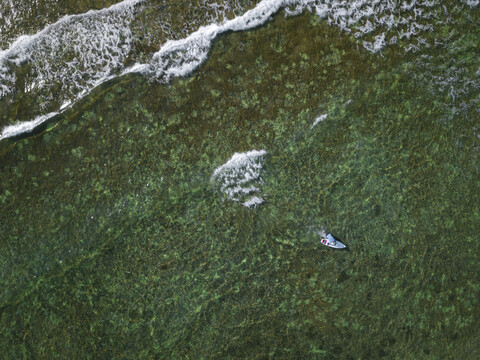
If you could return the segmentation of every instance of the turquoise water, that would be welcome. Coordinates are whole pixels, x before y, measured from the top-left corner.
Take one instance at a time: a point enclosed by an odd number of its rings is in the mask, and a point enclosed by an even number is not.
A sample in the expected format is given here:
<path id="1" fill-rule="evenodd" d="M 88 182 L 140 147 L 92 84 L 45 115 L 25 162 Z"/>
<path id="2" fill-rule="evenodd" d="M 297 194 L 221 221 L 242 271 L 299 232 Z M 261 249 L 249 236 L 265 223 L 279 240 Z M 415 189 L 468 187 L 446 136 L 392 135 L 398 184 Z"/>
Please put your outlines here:
<path id="1" fill-rule="evenodd" d="M 61 110 L 53 99 L 43 109 L 27 107 L 39 94 L 14 88 L 0 100 L 3 128 L 51 111 L 59 113 L 30 132 L 0 140 L 1 347 L 5 358 L 76 358 L 241 359 L 478 358 L 480 277 L 478 270 L 480 216 L 478 60 L 478 8 L 446 2 L 433 7 L 442 10 L 418 21 L 420 25 L 432 24 L 433 28 L 388 44 L 375 53 L 363 44 L 383 32 L 389 42 L 398 31 L 379 28 L 361 38 L 309 12 L 285 18 L 282 10 L 262 26 L 247 31 L 219 33 L 208 50 L 208 59 L 191 73 L 164 83 L 146 73 L 115 74 L 80 96 L 71 89 L 71 105 Z M 140 13 L 139 23 L 161 39 L 154 20 L 169 8 L 181 20 L 194 15 L 208 23 L 203 7 L 178 7 L 150 3 Z M 350 251 L 336 251 L 321 245 L 318 232 L 330 231 L 347 245 Z M 155 46 L 144 39 L 124 58 L 126 65 L 149 57 L 148 49 Z M 224 17 L 232 19 L 253 4 L 241 4 Z M 41 94 L 62 89 L 63 80 L 54 87 L 38 89 Z M 252 196 L 263 199 L 257 206 L 244 206 Z M 98 9 L 110 5 L 98 2 L 81 6 Z M 245 159 L 229 167 L 235 152 Z M 414 10 L 396 13 L 406 19 Z M 36 32 L 44 23 L 27 27 Z M 256 159 L 251 151 L 265 151 Z M 169 25 L 180 30 L 180 20 Z"/>

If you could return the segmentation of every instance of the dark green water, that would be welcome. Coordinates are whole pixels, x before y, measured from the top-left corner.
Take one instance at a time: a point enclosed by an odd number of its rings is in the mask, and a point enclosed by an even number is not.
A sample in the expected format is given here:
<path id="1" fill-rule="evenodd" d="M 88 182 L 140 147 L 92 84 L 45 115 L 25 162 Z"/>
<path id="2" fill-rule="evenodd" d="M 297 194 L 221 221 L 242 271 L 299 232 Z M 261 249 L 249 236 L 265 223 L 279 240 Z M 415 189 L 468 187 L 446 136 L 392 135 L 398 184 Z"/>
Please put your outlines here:
<path id="1" fill-rule="evenodd" d="M 95 89 L 90 96 L 31 136 L 0 142 L 1 269 L 0 326 L 0 358 L 65 359 L 355 359 L 394 358 L 409 359 L 478 358 L 480 346 L 479 317 L 480 193 L 478 89 L 466 86 L 461 99 L 450 99 L 431 79 L 448 71 L 449 62 L 462 65 L 464 77 L 472 76 L 478 67 L 478 9 L 441 29 L 449 41 L 448 47 L 423 49 L 424 61 L 416 54 L 405 54 L 400 43 L 374 55 L 358 47 L 355 39 L 308 14 L 286 19 L 280 14 L 263 27 L 249 32 L 224 34 L 216 40 L 207 63 L 189 77 L 163 85 L 139 75 L 124 76 Z M 212 173 L 235 153 L 265 148 L 262 194 L 266 202 L 253 210 L 224 198 L 210 181 Z M 350 251 L 334 251 L 321 245 L 312 228 L 323 227 L 342 238 Z M 323 113 L 329 116 L 311 129 L 314 120 Z"/>

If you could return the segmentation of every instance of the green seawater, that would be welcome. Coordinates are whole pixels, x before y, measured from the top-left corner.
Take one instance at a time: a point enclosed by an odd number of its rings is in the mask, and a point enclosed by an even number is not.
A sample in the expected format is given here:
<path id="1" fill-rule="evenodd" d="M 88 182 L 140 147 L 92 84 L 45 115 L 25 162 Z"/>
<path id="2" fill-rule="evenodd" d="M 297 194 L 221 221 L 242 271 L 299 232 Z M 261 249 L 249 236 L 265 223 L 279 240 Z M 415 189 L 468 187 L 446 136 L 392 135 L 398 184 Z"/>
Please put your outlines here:
<path id="1" fill-rule="evenodd" d="M 363 49 L 354 37 L 326 24 L 308 13 L 285 19 L 282 12 L 262 27 L 251 31 L 225 34 L 216 39 L 207 62 L 190 76 L 164 85 L 139 75 L 124 76 L 99 86 L 91 95 L 29 136 L 0 141 L 0 359 L 415 359 L 480 358 L 480 273 L 477 266 L 480 253 L 480 150 L 478 89 L 466 87 L 461 99 L 449 99 L 430 79 L 449 70 L 448 64 L 460 64 L 468 77 L 479 68 L 478 9 L 468 15 L 462 14 L 430 36 L 445 36 L 446 46 L 423 49 L 424 63 L 418 54 L 404 51 L 406 40 L 373 55 Z M 235 153 L 266 149 L 261 192 L 265 202 L 252 210 L 228 199 L 210 181 L 213 172 Z M 313 229 L 320 226 L 341 238 L 350 251 L 336 251 L 323 246 Z M 312 127 L 317 116 L 328 114 L 325 120 Z"/>

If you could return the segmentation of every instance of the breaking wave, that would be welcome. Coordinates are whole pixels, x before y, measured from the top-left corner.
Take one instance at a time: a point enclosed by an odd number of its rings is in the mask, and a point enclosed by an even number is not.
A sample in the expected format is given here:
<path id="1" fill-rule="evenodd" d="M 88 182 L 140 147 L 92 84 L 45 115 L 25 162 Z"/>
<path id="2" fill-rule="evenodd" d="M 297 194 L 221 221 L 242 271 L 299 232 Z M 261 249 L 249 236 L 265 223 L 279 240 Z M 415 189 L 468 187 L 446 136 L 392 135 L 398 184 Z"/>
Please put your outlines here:
<path id="1" fill-rule="evenodd" d="M 264 158 L 266 154 L 266 150 L 252 150 L 252 151 L 241 153 L 236 153 L 223 165 L 215 169 L 212 175 L 211 180 L 216 186 L 219 191 L 225 194 L 228 199 L 233 201 L 242 203 L 246 207 L 250 208 L 258 206 L 264 201 L 260 193 L 263 182 L 262 175 Z"/>
<path id="2" fill-rule="evenodd" d="M 255 4 L 237 1 L 206 1 L 201 4 L 199 17 L 186 20 L 182 29 L 172 27 L 168 20 L 168 9 L 142 0 L 126 0 L 104 9 L 88 11 L 82 14 L 66 16 L 33 35 L 22 35 L 5 50 L 0 50 L 0 104 L 13 102 L 23 94 L 30 98 L 28 111 L 21 114 L 14 113 L 9 115 L 17 124 L 4 124 L 0 139 L 18 135 L 30 131 L 43 122 L 72 105 L 101 83 L 123 74 L 135 72 L 167 82 L 175 77 L 188 75 L 206 60 L 213 39 L 220 34 L 229 31 L 243 31 L 262 25 L 283 8 L 287 17 L 308 11 L 355 37 L 368 52 L 380 52 L 386 46 L 406 40 L 411 45 L 404 49 L 411 52 L 429 44 L 420 35 L 434 29 L 434 19 L 438 12 L 443 11 L 436 0 L 416 0 L 406 1 L 384 0 L 263 0 Z M 464 6 L 476 7 L 479 1 L 463 0 Z"/>

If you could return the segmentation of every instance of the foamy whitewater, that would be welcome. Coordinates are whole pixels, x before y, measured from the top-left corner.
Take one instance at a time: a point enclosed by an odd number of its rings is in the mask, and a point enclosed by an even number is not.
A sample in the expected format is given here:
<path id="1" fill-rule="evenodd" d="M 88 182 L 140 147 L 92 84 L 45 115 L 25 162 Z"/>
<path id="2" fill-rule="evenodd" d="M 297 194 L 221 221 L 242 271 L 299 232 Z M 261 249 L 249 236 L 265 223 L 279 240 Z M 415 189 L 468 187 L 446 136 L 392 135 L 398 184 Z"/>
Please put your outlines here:
<path id="1" fill-rule="evenodd" d="M 327 118 L 328 114 L 324 114 L 316 118 L 310 129 L 312 129 L 319 123 L 323 121 Z"/>
<path id="2" fill-rule="evenodd" d="M 151 54 L 137 54 L 134 46 L 143 36 L 132 31 L 132 23 L 148 4 L 147 0 L 126 0 L 108 8 L 77 15 L 68 15 L 33 35 L 21 35 L 6 50 L 0 50 L 0 100 L 9 101 L 19 95 L 26 94 L 37 101 L 31 108 L 32 119 L 4 127 L 0 135 L 0 140 L 27 132 L 73 105 L 101 83 L 124 74 L 134 72 L 166 82 L 177 76 L 187 76 L 206 60 L 213 38 L 227 31 L 241 31 L 258 27 L 271 19 L 274 14 L 284 8 L 286 17 L 310 11 L 328 23 L 354 35 L 367 51 L 374 53 L 381 52 L 384 47 L 406 38 L 410 44 L 406 51 L 415 51 L 427 45 L 420 35 L 425 32 L 435 30 L 429 20 L 435 17 L 436 13 L 443 10 L 435 0 L 413 0 L 409 2 L 390 0 L 262 0 L 253 8 L 230 20 L 218 13 L 234 10 L 238 14 L 242 9 L 236 0 L 217 5 L 211 2 L 205 2 L 205 17 L 213 22 L 194 31 L 187 31 L 198 27 L 191 24 L 185 24 L 185 31 L 191 35 L 179 40 L 166 39 L 158 45 L 159 50 Z M 464 0 L 463 4 L 472 7 L 477 6 L 479 1 Z M 28 74 L 19 81 L 18 77 L 28 64 Z M 213 8 L 216 16 L 210 15 Z M 161 24 L 162 29 L 169 26 Z"/>
<path id="3" fill-rule="evenodd" d="M 215 183 L 218 190 L 224 194 L 230 200 L 242 203 L 246 207 L 250 208 L 258 206 L 264 201 L 261 195 L 261 185 L 263 185 L 263 180 L 261 176 L 263 169 L 264 158 L 266 154 L 266 150 L 252 150 L 252 151 L 241 153 L 236 153 L 223 165 L 215 169 L 211 177 L 211 182 Z"/>

